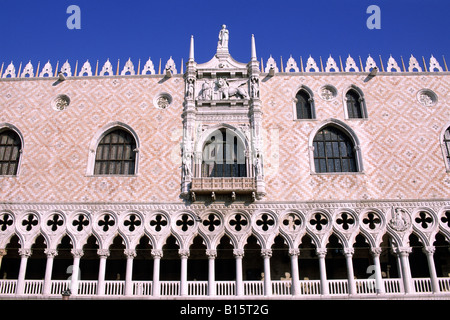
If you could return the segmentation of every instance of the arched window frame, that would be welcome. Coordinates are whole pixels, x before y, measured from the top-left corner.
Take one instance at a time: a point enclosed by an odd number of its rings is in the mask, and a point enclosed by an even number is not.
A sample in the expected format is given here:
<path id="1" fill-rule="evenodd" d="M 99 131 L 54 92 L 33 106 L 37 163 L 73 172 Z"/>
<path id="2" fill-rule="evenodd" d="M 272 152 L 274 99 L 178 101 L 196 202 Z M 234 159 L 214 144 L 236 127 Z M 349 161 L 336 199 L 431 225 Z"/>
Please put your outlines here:
<path id="1" fill-rule="evenodd" d="M 89 148 L 88 162 L 86 174 L 88 176 L 138 176 L 139 160 L 139 156 L 140 144 L 138 136 L 134 130 L 129 126 L 121 122 L 113 122 L 103 127 L 96 133 L 91 141 Z M 135 141 L 136 145 L 135 152 L 136 152 L 135 159 L 135 167 L 134 174 L 130 174 L 122 175 L 124 174 L 104 175 L 100 175 L 94 174 L 96 155 L 98 145 L 100 142 L 107 134 L 116 129 L 121 129 L 131 134 Z"/>
<path id="2" fill-rule="evenodd" d="M 343 122 L 339 120 L 335 119 L 328 119 L 323 122 L 317 126 L 310 134 L 308 144 L 310 163 L 310 173 L 313 174 L 363 174 L 364 172 L 362 153 L 359 139 L 353 129 Z M 356 172 L 317 172 L 315 167 L 314 154 L 314 139 L 319 131 L 323 129 L 328 126 L 332 126 L 344 132 L 352 140 L 355 157 Z"/>
<path id="3" fill-rule="evenodd" d="M 18 158 L 16 173 L 13 175 L 0 175 L 0 176 L 9 177 L 14 177 L 18 176 L 20 172 L 23 155 L 24 145 L 24 141 L 23 136 L 21 132 L 18 128 L 11 124 L 7 123 L 0 123 L 0 132 L 6 131 L 9 130 L 13 131 L 19 137 L 20 141 L 19 160 Z"/>
<path id="4" fill-rule="evenodd" d="M 220 124 L 211 127 L 204 131 L 200 137 L 197 141 L 195 146 L 194 165 L 193 169 L 194 177 L 198 178 L 202 177 L 203 149 L 208 140 L 213 133 L 220 130 L 220 129 L 224 129 L 232 131 L 234 136 L 239 140 L 238 143 L 242 144 L 244 149 L 244 153 L 246 165 L 246 177 L 253 177 L 252 162 L 250 155 L 249 146 L 250 144 L 245 134 L 240 130 L 230 125 L 226 124 Z"/>
<path id="5" fill-rule="evenodd" d="M 448 142 L 449 145 L 446 145 L 445 134 L 448 131 L 450 134 L 450 122 L 445 125 L 444 129 L 440 132 L 439 142 L 441 146 L 443 157 L 444 162 L 447 174 L 448 173 L 450 173 L 450 146 L 450 142 Z"/>
<path id="6" fill-rule="evenodd" d="M 352 85 L 347 88 L 343 93 L 343 97 L 344 115 L 345 119 L 352 120 L 368 119 L 368 116 L 365 99 L 363 91 L 358 87 L 352 84 Z M 354 117 L 350 117 L 349 115 L 347 103 L 347 93 L 351 90 L 355 91 L 359 96 L 359 99 L 361 111 L 361 117 L 356 118 Z"/>
<path id="7" fill-rule="evenodd" d="M 292 96 L 293 96 L 292 100 L 293 102 L 292 106 L 293 114 L 293 120 L 303 121 L 306 120 L 315 120 L 316 118 L 315 105 L 315 101 L 313 91 L 305 85 L 301 85 L 300 87 L 297 87 Z M 311 110 L 311 118 L 298 118 L 297 111 L 297 102 L 298 102 L 296 97 L 297 95 L 300 91 L 302 91 L 306 93 L 309 97 L 309 101 Z"/>

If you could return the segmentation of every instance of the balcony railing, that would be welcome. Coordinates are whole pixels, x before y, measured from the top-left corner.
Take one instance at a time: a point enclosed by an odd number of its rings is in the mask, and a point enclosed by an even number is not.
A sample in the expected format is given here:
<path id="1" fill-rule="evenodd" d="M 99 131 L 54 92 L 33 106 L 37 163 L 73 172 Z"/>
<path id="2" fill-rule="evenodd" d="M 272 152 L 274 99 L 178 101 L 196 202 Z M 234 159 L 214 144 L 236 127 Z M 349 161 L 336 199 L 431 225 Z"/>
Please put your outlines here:
<path id="1" fill-rule="evenodd" d="M 247 193 L 256 191 L 256 183 L 254 178 L 244 177 L 226 177 L 214 178 L 202 177 L 200 178 L 192 178 L 191 192 L 200 193 L 208 193 L 213 191 L 217 193 L 226 192 Z"/>
<path id="2" fill-rule="evenodd" d="M 378 296 L 374 279 L 355 279 L 356 295 L 369 297 Z M 349 287 L 347 278 L 339 280 L 328 280 L 329 297 L 341 297 L 349 295 Z M 152 298 L 153 281 L 132 281 L 132 289 L 131 297 Z M 300 280 L 300 290 L 299 297 L 320 296 L 321 292 L 320 280 Z M 243 281 L 244 296 L 255 298 L 265 296 L 264 281 Z M 25 280 L 23 297 L 31 297 L 36 298 L 43 296 L 44 280 Z M 98 282 L 94 280 L 79 280 L 77 296 L 92 298 L 97 297 Z M 215 281 L 215 296 L 222 297 L 232 297 L 236 295 L 236 281 Z M 402 278 L 387 278 L 383 280 L 385 292 L 382 296 L 399 295 L 404 294 Z M 209 297 L 208 281 L 188 281 L 188 296 L 195 297 Z M 288 280 L 271 280 L 272 296 L 292 296 L 292 282 Z M 125 296 L 125 281 L 105 281 L 105 289 L 104 296 L 115 297 Z M 160 296 L 175 297 L 180 295 L 180 281 L 160 281 Z M 413 281 L 415 292 L 411 294 L 434 295 L 430 278 L 414 278 Z M 17 280 L 0 280 L 0 297 L 16 296 L 17 286 Z M 52 280 L 49 296 L 60 297 L 64 291 L 70 288 L 70 280 Z M 450 278 L 437 278 L 441 296 L 450 297 Z"/>

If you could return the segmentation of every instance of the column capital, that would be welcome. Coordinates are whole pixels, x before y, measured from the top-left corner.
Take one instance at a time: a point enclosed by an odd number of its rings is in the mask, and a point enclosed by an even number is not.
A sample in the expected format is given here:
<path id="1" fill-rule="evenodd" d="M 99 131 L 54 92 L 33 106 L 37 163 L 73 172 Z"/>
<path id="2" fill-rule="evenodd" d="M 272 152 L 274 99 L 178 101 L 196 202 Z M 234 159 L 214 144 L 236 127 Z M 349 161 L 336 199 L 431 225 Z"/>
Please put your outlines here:
<path id="1" fill-rule="evenodd" d="M 261 256 L 264 258 L 270 258 L 272 255 L 272 249 L 261 249 Z"/>
<path id="2" fill-rule="evenodd" d="M 23 257 L 29 258 L 31 256 L 32 252 L 31 248 L 20 248 L 18 251 L 20 256 Z"/>
<path id="3" fill-rule="evenodd" d="M 410 255 L 408 254 L 412 252 L 412 247 L 395 247 L 391 250 L 396 254 L 405 255 Z"/>
<path id="4" fill-rule="evenodd" d="M 350 257 L 353 256 L 354 252 L 354 248 L 352 247 L 348 247 L 343 249 L 344 255 L 348 257 L 349 255 Z"/>
<path id="5" fill-rule="evenodd" d="M 187 249 L 180 249 L 179 248 L 178 253 L 181 258 L 188 258 L 190 254 L 190 251 Z"/>
<path id="6" fill-rule="evenodd" d="M 109 249 L 98 249 L 97 252 L 98 256 L 106 258 L 109 257 L 110 254 Z"/>
<path id="7" fill-rule="evenodd" d="M 163 256 L 163 250 L 159 249 L 152 249 L 151 252 L 152 258 L 156 258 L 161 259 Z"/>
<path id="8" fill-rule="evenodd" d="M 237 257 L 242 258 L 244 255 L 244 250 L 242 249 L 233 249 L 233 254 L 237 259 Z"/>
<path id="9" fill-rule="evenodd" d="M 422 249 L 425 254 L 433 255 L 435 251 L 435 247 L 433 246 L 424 246 L 423 249 Z"/>
<path id="10" fill-rule="evenodd" d="M 55 249 L 48 249 L 48 248 L 44 250 L 44 253 L 48 256 L 46 257 L 51 257 L 53 258 L 58 255 L 58 251 Z"/>
<path id="11" fill-rule="evenodd" d="M 326 256 L 327 250 L 326 248 L 318 248 L 316 249 L 316 253 L 320 258 L 324 258 Z"/>
<path id="12" fill-rule="evenodd" d="M 382 251 L 383 250 L 379 247 L 372 247 L 370 250 L 373 257 L 376 257 L 380 255 Z"/>
<path id="13" fill-rule="evenodd" d="M 71 249 L 71 253 L 74 258 L 80 258 L 84 255 L 84 251 L 81 249 Z"/>
<path id="14" fill-rule="evenodd" d="M 289 249 L 289 255 L 292 256 L 296 256 L 300 255 L 300 250 L 299 248 L 295 248 L 293 249 Z"/>
<path id="15" fill-rule="evenodd" d="M 207 249 L 206 251 L 206 255 L 209 257 L 207 258 L 214 259 L 217 257 L 217 250 L 213 249 Z"/>
<path id="16" fill-rule="evenodd" d="M 128 258 L 135 258 L 137 254 L 135 249 L 125 249 L 124 251 L 124 255 Z"/>

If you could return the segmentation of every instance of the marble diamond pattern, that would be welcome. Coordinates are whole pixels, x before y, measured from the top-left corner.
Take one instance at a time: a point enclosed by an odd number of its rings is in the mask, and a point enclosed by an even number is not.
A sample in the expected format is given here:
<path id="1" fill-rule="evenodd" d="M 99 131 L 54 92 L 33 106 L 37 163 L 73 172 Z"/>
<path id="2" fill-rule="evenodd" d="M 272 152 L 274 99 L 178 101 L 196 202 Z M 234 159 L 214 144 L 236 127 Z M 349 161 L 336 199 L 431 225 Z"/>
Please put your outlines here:
<path id="1" fill-rule="evenodd" d="M 450 79 L 448 73 L 381 74 L 367 82 L 363 73 L 295 73 L 285 74 L 281 73 L 260 82 L 265 140 L 264 161 L 266 196 L 260 201 L 341 201 L 394 199 L 448 199 L 450 175 L 446 171 L 439 139 L 439 135 L 450 120 Z M 54 79 L 0 79 L 0 122 L 15 125 L 25 137 L 19 176 L 0 178 L 0 202 L 56 203 L 89 202 L 120 202 L 125 203 L 170 202 L 181 203 L 180 194 L 181 165 L 180 154 L 184 92 L 184 79 L 179 74 L 167 79 L 159 75 L 142 76 L 76 77 L 54 86 Z M 309 143 L 311 133 L 329 119 L 336 119 L 348 125 L 359 138 L 364 172 L 352 174 L 311 174 Z M 101 128 L 118 120 L 134 129 L 140 141 L 138 174 L 134 176 L 90 176 L 86 174 L 89 150 L 92 139 Z M 364 94 L 368 115 L 367 119 L 344 119 L 344 92 L 352 85 L 357 86 Z M 316 120 L 295 120 L 293 98 L 302 84 L 314 93 Z M 416 93 L 425 88 L 431 90 L 438 96 L 438 103 L 428 108 L 418 102 Z M 63 111 L 54 110 L 50 104 L 59 93 L 70 97 L 70 105 Z M 169 93 L 173 100 L 168 109 L 158 109 L 154 104 L 154 98 L 162 93 Z M 325 85 L 333 85 L 337 90 L 337 96 L 329 101 L 320 98 L 320 88 Z"/>

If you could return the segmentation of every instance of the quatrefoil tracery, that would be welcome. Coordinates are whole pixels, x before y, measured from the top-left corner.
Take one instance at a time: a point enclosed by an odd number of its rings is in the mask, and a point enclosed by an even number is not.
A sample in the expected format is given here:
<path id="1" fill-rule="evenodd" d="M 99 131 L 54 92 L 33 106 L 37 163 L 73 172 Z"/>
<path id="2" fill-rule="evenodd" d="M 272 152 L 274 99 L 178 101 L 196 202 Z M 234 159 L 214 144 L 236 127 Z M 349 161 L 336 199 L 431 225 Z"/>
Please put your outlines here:
<path id="1" fill-rule="evenodd" d="M 381 224 L 381 220 L 378 215 L 372 212 L 368 212 L 366 216 L 362 221 L 364 225 L 366 225 L 369 229 L 374 230 L 380 226 Z"/>
<path id="2" fill-rule="evenodd" d="M 355 219 L 353 218 L 351 214 L 344 212 L 340 214 L 340 215 L 336 220 L 336 224 L 337 222 L 338 226 L 342 227 L 342 229 L 347 230 L 352 227 L 355 223 Z"/>
<path id="3" fill-rule="evenodd" d="M 39 222 L 35 214 L 30 213 L 27 216 L 23 221 L 22 219 L 22 226 L 26 227 L 26 231 L 31 231 L 34 227 L 38 225 Z"/>
<path id="4" fill-rule="evenodd" d="M 450 228 L 450 211 L 446 211 L 441 218 L 441 221 L 445 224 Z"/>
<path id="5" fill-rule="evenodd" d="M 187 214 L 183 214 L 180 219 L 176 221 L 176 225 L 182 228 L 180 228 L 180 229 L 185 232 L 188 231 L 189 228 L 194 225 L 194 220 Z"/>
<path id="6" fill-rule="evenodd" d="M 233 227 L 234 227 L 235 231 L 241 231 L 243 228 L 244 227 L 248 225 L 248 222 L 245 216 L 239 213 L 238 213 L 234 215 L 234 219 L 229 220 L 229 224 Z"/>
<path id="7" fill-rule="evenodd" d="M 433 219 L 429 213 L 421 210 L 414 220 L 417 225 L 424 229 L 426 229 L 433 223 Z"/>
<path id="8" fill-rule="evenodd" d="M 99 220 L 98 222 L 98 226 L 102 227 L 102 229 L 105 233 L 106 232 L 110 229 L 109 228 L 115 225 L 115 221 L 113 217 L 111 215 L 107 214 L 105 214 L 103 218 L 103 220 Z"/>
<path id="9" fill-rule="evenodd" d="M 51 231 L 55 232 L 58 228 L 64 224 L 64 221 L 62 217 L 58 214 L 54 214 L 51 219 L 50 218 L 47 222 L 47 226 L 50 227 Z"/>
<path id="10" fill-rule="evenodd" d="M 2 217 L 0 219 L 0 231 L 6 231 L 10 225 L 11 226 L 12 226 L 14 222 L 10 214 L 6 213 L 4 213 Z"/>
<path id="11" fill-rule="evenodd" d="M 263 231 L 267 231 L 272 228 L 275 224 L 275 222 L 273 218 L 268 214 L 265 213 L 261 215 L 260 219 L 256 220 L 256 225 L 260 227 Z"/>
<path id="12" fill-rule="evenodd" d="M 203 220 L 202 225 L 203 223 L 203 226 L 207 227 L 208 231 L 213 232 L 216 228 L 216 227 L 220 226 L 221 222 L 217 215 L 210 213 L 212 214 L 209 214 L 207 219 Z"/>
<path id="13" fill-rule="evenodd" d="M 77 228 L 75 229 L 80 232 L 86 227 L 89 225 L 89 219 L 83 214 L 79 214 L 76 219 L 73 220 L 72 223 L 73 226 Z"/>
<path id="14" fill-rule="evenodd" d="M 314 226 L 316 226 L 315 227 L 317 231 L 320 231 L 324 228 L 321 226 L 325 226 L 328 224 L 328 220 L 325 215 L 324 215 L 321 213 L 315 213 L 310 221 L 310 224 Z"/>
<path id="15" fill-rule="evenodd" d="M 167 219 L 161 214 L 157 214 L 154 219 L 150 221 L 150 226 L 151 226 L 156 230 L 154 231 L 159 232 L 163 229 L 162 228 L 168 225 Z"/>
<path id="16" fill-rule="evenodd" d="M 130 214 L 127 220 L 124 221 L 124 226 L 128 227 L 128 230 L 131 232 L 135 231 L 136 227 L 140 226 L 141 225 L 141 221 L 138 215 L 134 214 Z"/>

